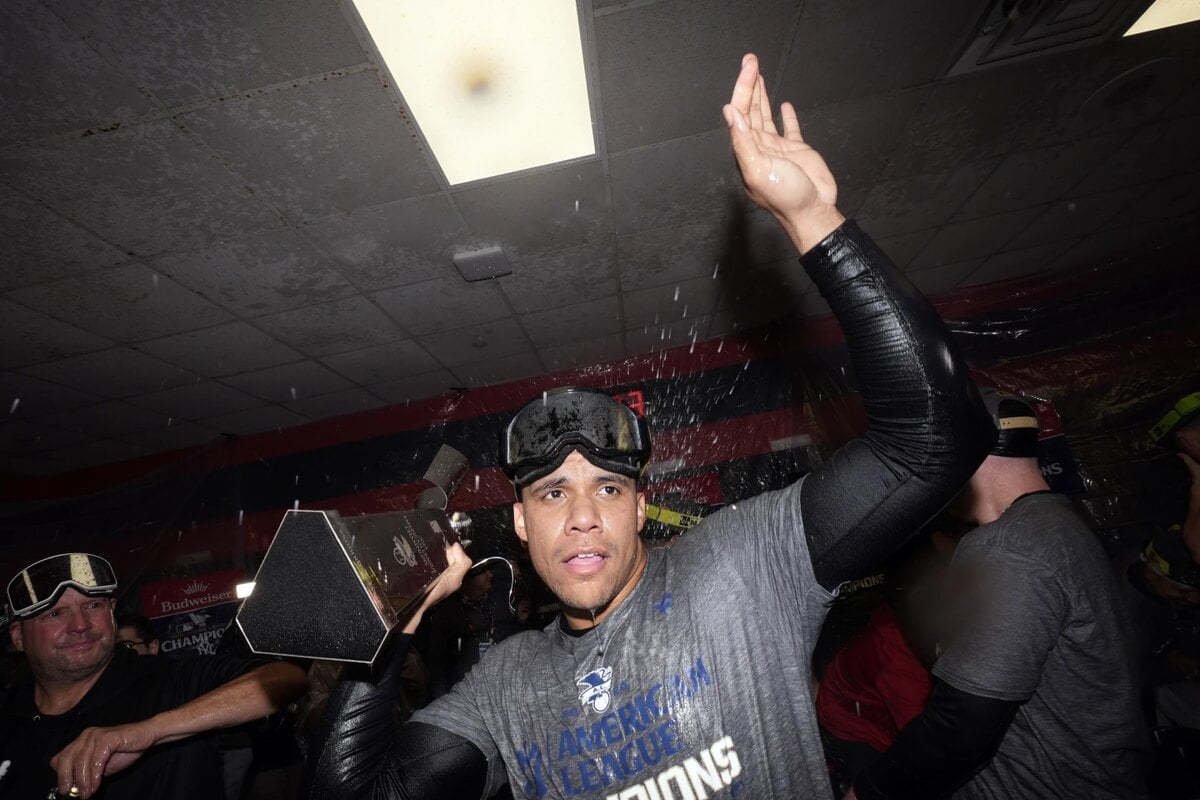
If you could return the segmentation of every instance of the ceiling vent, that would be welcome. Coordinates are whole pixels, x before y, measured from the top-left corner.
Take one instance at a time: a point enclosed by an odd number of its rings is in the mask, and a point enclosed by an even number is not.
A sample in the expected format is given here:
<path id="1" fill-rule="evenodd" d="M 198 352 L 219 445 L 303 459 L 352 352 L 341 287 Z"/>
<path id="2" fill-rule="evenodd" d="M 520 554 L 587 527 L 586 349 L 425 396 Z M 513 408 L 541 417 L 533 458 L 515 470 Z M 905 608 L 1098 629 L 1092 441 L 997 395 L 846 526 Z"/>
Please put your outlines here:
<path id="1" fill-rule="evenodd" d="M 950 76 L 961 75 L 993 67 L 1028 61 L 1042 56 L 1096 44 L 1121 36 L 1144 11 L 1151 4 L 1151 0 L 994 0 L 989 6 L 962 56 L 948 72 Z"/>

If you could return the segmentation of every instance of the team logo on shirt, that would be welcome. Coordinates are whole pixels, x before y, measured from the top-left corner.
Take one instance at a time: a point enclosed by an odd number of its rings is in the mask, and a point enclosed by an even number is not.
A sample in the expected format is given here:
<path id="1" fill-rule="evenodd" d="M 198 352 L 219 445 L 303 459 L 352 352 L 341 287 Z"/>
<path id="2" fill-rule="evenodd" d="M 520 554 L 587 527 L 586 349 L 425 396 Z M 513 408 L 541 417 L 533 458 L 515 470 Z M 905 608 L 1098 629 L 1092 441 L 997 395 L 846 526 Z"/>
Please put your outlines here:
<path id="1" fill-rule="evenodd" d="M 611 667 L 602 667 L 586 674 L 576 680 L 576 684 L 580 688 L 579 697 L 581 704 L 599 713 L 605 712 L 610 706 L 612 701 L 611 680 L 613 671 Z"/>

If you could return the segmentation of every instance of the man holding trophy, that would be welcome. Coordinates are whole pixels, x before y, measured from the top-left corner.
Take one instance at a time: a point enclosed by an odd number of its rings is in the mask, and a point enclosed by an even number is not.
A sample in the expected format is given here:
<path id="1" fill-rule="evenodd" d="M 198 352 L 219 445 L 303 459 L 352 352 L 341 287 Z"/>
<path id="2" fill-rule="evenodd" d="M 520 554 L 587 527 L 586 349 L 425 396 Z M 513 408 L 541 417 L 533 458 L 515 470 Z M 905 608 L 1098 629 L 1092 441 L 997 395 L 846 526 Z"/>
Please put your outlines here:
<path id="1" fill-rule="evenodd" d="M 803 141 L 793 106 L 781 106 L 782 132 L 775 127 L 756 57 L 747 54 L 724 114 L 747 193 L 776 217 L 798 249 L 802 263 L 843 326 L 870 428 L 799 483 L 717 511 L 668 549 L 649 550 L 639 537 L 647 504 L 638 484 L 652 451 L 645 420 L 601 391 L 570 387 L 550 391 L 522 408 L 503 432 L 502 465 L 518 491 L 513 524 L 540 576 L 561 601 L 562 616 L 543 631 L 522 633 L 498 644 L 456 688 L 398 728 L 389 717 L 402 653 L 424 610 L 454 590 L 470 563 L 457 544 L 449 553 L 450 565 L 394 640 L 383 671 L 370 680 L 345 680 L 336 688 L 309 764 L 311 797 L 487 798 L 508 783 L 515 796 L 660 799 L 737 795 L 748 797 L 828 797 L 830 790 L 811 694 L 809 657 L 837 585 L 894 550 L 950 500 L 984 457 L 996 434 L 938 315 L 870 240 L 836 210 L 836 183 L 819 154 Z"/>

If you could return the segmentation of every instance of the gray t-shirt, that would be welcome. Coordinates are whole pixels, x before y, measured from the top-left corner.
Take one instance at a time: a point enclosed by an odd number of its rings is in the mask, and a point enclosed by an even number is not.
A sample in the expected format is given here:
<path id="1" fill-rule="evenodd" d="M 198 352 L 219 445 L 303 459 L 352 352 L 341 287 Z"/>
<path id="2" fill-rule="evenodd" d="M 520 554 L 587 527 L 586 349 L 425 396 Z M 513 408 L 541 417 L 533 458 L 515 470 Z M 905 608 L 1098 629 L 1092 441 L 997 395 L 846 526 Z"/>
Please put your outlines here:
<path id="1" fill-rule="evenodd" d="M 832 595 L 816 583 L 802 529 L 798 485 L 722 509 L 668 548 L 650 551 L 647 569 L 631 595 L 596 628 L 577 638 L 562 633 L 556 621 L 542 631 L 520 634 L 500 643 L 449 693 L 414 717 L 469 739 L 489 758 L 488 796 L 509 780 L 515 797 L 663 800 L 734 796 L 758 798 L 828 798 L 831 794 L 811 695 L 810 656 Z"/>
<path id="2" fill-rule="evenodd" d="M 976 695 L 1022 703 L 992 762 L 954 795 L 963 798 L 1144 798 L 1144 763 L 1147 747 L 1137 696 L 1138 685 L 1126 613 L 1114 577 L 1098 541 L 1064 496 L 1038 493 L 1020 498 L 995 521 L 966 535 L 955 553 L 952 573 L 967 580 L 966 613 L 956 636 L 949 639 L 932 672 L 954 688 Z"/>

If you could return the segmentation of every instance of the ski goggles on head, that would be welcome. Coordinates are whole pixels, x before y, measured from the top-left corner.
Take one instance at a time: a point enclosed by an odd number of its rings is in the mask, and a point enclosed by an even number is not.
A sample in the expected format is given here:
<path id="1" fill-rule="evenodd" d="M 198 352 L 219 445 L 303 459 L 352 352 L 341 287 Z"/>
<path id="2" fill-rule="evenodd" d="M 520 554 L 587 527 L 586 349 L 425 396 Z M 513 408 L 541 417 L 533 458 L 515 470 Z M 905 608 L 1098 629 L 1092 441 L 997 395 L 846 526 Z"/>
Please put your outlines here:
<path id="1" fill-rule="evenodd" d="M 1200 392 L 1196 392 L 1182 398 L 1151 428 L 1149 433 L 1152 440 L 1157 443 L 1161 443 L 1163 439 L 1168 437 L 1200 414 Z"/>
<path id="2" fill-rule="evenodd" d="M 546 392 L 523 407 L 505 428 L 501 443 L 500 465 L 511 481 L 519 488 L 552 472 L 560 466 L 570 452 L 577 449 L 593 464 L 629 477 L 639 478 L 648 461 L 652 449 L 646 420 L 628 406 L 599 390 L 580 387 L 561 387 Z"/>
<path id="3" fill-rule="evenodd" d="M 28 618 L 37 614 L 54 604 L 68 587 L 89 596 L 112 595 L 119 587 L 111 564 L 105 558 L 85 553 L 66 553 L 45 558 L 30 565 L 17 574 L 8 584 L 7 591 L 10 619 Z"/>

